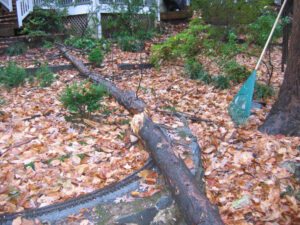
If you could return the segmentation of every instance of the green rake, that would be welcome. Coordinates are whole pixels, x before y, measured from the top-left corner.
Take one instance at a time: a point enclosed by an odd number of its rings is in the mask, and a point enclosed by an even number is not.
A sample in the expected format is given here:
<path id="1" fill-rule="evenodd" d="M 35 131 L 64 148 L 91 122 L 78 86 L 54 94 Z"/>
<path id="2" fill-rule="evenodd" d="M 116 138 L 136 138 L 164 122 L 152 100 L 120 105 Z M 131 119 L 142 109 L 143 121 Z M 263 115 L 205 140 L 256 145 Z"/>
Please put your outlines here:
<path id="1" fill-rule="evenodd" d="M 257 71 L 264 55 L 277 25 L 280 17 L 287 2 L 287 0 L 285 0 L 283 3 L 279 13 L 274 23 L 273 27 L 266 43 L 258 61 L 254 71 L 252 73 L 235 97 L 228 107 L 228 112 L 231 117 L 233 122 L 234 122 L 238 125 L 242 125 L 243 126 L 247 124 L 248 118 L 249 118 L 252 105 L 252 101 L 253 97 L 255 82 Z"/>

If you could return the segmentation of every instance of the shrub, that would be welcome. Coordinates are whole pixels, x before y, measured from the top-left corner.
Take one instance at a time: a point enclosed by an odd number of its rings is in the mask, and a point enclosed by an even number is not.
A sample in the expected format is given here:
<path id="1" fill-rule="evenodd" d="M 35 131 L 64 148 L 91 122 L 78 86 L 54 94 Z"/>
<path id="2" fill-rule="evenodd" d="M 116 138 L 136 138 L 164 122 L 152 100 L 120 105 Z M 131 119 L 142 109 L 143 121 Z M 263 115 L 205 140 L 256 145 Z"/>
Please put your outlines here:
<path id="1" fill-rule="evenodd" d="M 25 44 L 21 44 L 19 43 L 8 47 L 5 52 L 6 55 L 11 56 L 19 55 L 25 53 L 27 50 L 27 48 Z"/>
<path id="2" fill-rule="evenodd" d="M 134 52 L 138 52 L 142 50 L 144 45 L 144 42 L 135 38 L 136 37 L 130 36 L 120 36 L 118 40 L 118 44 L 122 51 Z"/>
<path id="3" fill-rule="evenodd" d="M 247 24 L 252 22 L 260 15 L 263 10 L 272 4 L 275 0 L 265 0 L 255 1 L 251 0 L 246 2 L 244 1 L 238 1 L 234 4 L 234 0 L 228 0 L 224 1 L 220 0 L 192 0 L 191 3 L 193 9 L 202 9 L 202 15 L 205 21 L 212 21 L 216 23 L 221 23 L 225 25 L 229 25 L 234 26 L 238 24 Z"/>
<path id="4" fill-rule="evenodd" d="M 162 44 L 155 45 L 151 47 L 151 52 L 153 53 L 150 58 L 150 62 L 156 64 L 161 60 L 169 60 L 173 58 L 179 57 L 186 58 L 193 56 L 197 54 L 201 51 L 203 42 L 207 39 L 206 33 L 210 26 L 202 24 L 202 20 L 197 19 L 190 21 L 190 27 L 177 35 L 178 36 L 172 36 L 166 41 Z"/>
<path id="5" fill-rule="evenodd" d="M 4 99 L 0 97 L 0 107 L 4 105 L 5 104 L 5 100 L 2 100 Z M 4 111 L 0 110 L 0 115 L 4 115 L 6 113 Z"/>
<path id="6" fill-rule="evenodd" d="M 92 51 L 95 48 L 101 48 L 101 49 L 104 53 L 108 53 L 110 50 L 110 42 L 102 38 L 101 39 L 97 39 L 91 36 L 93 35 L 89 33 L 82 37 L 79 37 L 71 35 L 70 37 L 65 40 L 65 44 L 68 45 L 72 46 L 76 48 L 81 49 L 88 51 Z"/>
<path id="7" fill-rule="evenodd" d="M 258 100 L 265 98 L 268 98 L 273 96 L 274 94 L 274 88 L 272 86 L 265 84 L 257 82 L 255 84 L 254 94 L 254 98 Z"/>
<path id="8" fill-rule="evenodd" d="M 250 40 L 255 43 L 259 44 L 260 46 L 264 46 L 269 36 L 270 32 L 272 28 L 277 15 L 274 13 L 268 12 L 259 17 L 256 21 L 249 25 L 249 29 L 248 34 L 250 36 Z M 289 19 L 285 18 L 281 20 L 281 21 L 276 27 L 275 31 L 273 35 L 273 39 L 278 39 L 282 34 L 282 28 L 284 24 L 289 23 Z"/>
<path id="9" fill-rule="evenodd" d="M 71 86 L 67 85 L 67 86 L 63 93 L 60 95 L 59 100 L 63 103 L 63 107 L 68 108 L 71 112 L 75 112 L 77 113 L 82 117 L 88 116 L 87 111 L 89 114 L 94 111 L 98 110 L 101 106 L 100 100 L 104 97 L 102 96 L 108 95 L 108 91 L 106 89 L 103 85 L 96 85 L 87 81 L 83 81 L 85 82 L 75 83 Z"/>
<path id="10" fill-rule="evenodd" d="M 147 41 L 149 41 L 155 36 L 156 32 L 156 31 L 152 29 L 152 30 L 147 31 L 143 30 L 138 30 L 135 35 L 137 39 Z"/>
<path id="11" fill-rule="evenodd" d="M 65 10 L 61 11 L 57 9 L 50 9 L 46 10 L 38 7 L 37 6 L 30 16 L 25 20 L 24 27 L 22 31 L 23 34 L 28 34 L 29 37 L 42 36 L 46 36 L 47 34 L 63 32 L 65 30 L 63 25 L 62 20 L 66 15 L 66 11 Z"/>
<path id="12" fill-rule="evenodd" d="M 116 1 L 111 2 L 111 6 L 113 10 L 120 12 L 118 13 L 107 17 L 105 21 L 102 21 L 102 27 L 104 31 L 109 31 L 106 33 L 114 33 L 117 31 L 123 33 L 127 33 L 127 36 L 133 36 L 139 32 L 143 31 L 144 32 L 148 32 L 153 30 L 153 26 L 156 15 L 158 9 L 156 5 L 156 1 L 153 1 L 152 5 L 149 9 L 149 12 L 146 14 L 140 14 L 141 9 L 145 6 L 143 0 L 124 0 L 121 5 Z"/>
<path id="13" fill-rule="evenodd" d="M 0 97 L 0 106 L 3 106 L 5 104 L 5 100 L 2 100 L 4 99 Z"/>
<path id="14" fill-rule="evenodd" d="M 54 73 L 49 69 L 47 64 L 43 64 L 37 71 L 36 74 L 37 80 L 41 88 L 42 87 L 46 87 L 51 86 L 51 85 L 55 80 Z M 29 81 L 30 83 L 30 78 Z"/>
<path id="15" fill-rule="evenodd" d="M 231 86 L 230 85 L 228 77 L 221 75 L 219 75 L 213 78 L 214 86 L 219 89 L 221 90 L 226 89 L 227 89 Z"/>
<path id="16" fill-rule="evenodd" d="M 9 90 L 15 87 L 17 87 L 25 84 L 26 75 L 26 71 L 24 69 L 17 66 L 16 63 L 9 63 L 8 65 L 0 69 L 0 82 L 5 88 Z"/>
<path id="17" fill-rule="evenodd" d="M 50 41 L 44 41 L 44 45 L 42 47 L 46 49 L 49 48 L 53 48 L 54 46 L 54 44 Z"/>
<path id="18" fill-rule="evenodd" d="M 246 66 L 243 66 L 239 64 L 235 61 L 232 60 L 225 63 L 224 68 L 225 66 L 225 70 L 228 75 L 228 79 L 234 82 L 235 83 L 239 83 L 243 81 L 249 76 L 251 72 L 248 70 Z"/>
<path id="19" fill-rule="evenodd" d="M 89 61 L 93 63 L 97 66 L 101 66 L 101 64 L 103 60 L 104 57 L 102 52 L 101 48 L 97 47 L 98 48 L 93 49 L 89 55 L 88 60 L 89 58 Z"/>
<path id="20" fill-rule="evenodd" d="M 185 71 L 189 76 L 189 78 L 194 79 L 198 79 L 196 80 L 202 81 L 207 84 L 209 84 L 211 81 L 211 77 L 203 71 L 203 68 L 201 64 L 200 63 L 193 60 L 187 60 L 185 64 Z"/>

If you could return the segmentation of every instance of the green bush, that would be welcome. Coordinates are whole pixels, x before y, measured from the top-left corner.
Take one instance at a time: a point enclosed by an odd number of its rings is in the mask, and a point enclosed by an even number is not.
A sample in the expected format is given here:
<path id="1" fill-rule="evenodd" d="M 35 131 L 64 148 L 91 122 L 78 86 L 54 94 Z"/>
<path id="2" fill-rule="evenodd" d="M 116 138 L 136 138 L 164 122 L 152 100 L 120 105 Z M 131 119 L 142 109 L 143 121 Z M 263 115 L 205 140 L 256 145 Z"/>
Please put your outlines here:
<path id="1" fill-rule="evenodd" d="M 63 105 L 63 107 L 68 108 L 71 112 L 75 112 L 77 113 L 82 117 L 88 116 L 87 113 L 89 114 L 94 111 L 98 110 L 101 106 L 101 102 L 100 102 L 103 97 L 104 96 L 108 95 L 108 91 L 106 89 L 103 85 L 96 85 L 87 81 L 83 81 L 85 82 L 75 83 L 71 86 L 67 85 L 67 86 L 63 93 L 60 95 L 59 100 Z"/>
<path id="2" fill-rule="evenodd" d="M 0 97 L 0 106 L 4 105 L 5 104 L 5 100 L 2 100 L 4 99 Z"/>
<path id="3" fill-rule="evenodd" d="M 262 11 L 268 9 L 275 0 L 250 0 L 246 3 L 244 0 L 234 3 L 234 0 L 192 0 L 191 3 L 193 9 L 202 9 L 202 15 L 205 21 L 212 21 L 216 23 L 220 23 L 226 25 L 234 26 L 240 24 L 247 24 L 253 22 L 260 15 Z"/>
<path id="4" fill-rule="evenodd" d="M 4 99 L 0 97 L 0 107 L 4 105 L 5 104 L 5 100 Z M 4 115 L 6 113 L 4 111 L 0 110 L 0 115 Z"/>
<path id="5" fill-rule="evenodd" d="M 236 56 L 236 55 L 241 53 L 247 49 L 245 46 L 241 46 L 236 43 L 237 35 L 231 30 L 230 30 L 227 37 L 227 40 L 220 42 L 215 46 L 217 52 L 227 59 L 231 59 Z"/>
<path id="6" fill-rule="evenodd" d="M 54 43 L 53 43 L 50 41 L 44 41 L 44 45 L 42 47 L 46 49 L 49 48 L 53 48 L 54 47 Z"/>
<path id="7" fill-rule="evenodd" d="M 24 34 L 28 34 L 29 37 L 42 36 L 47 36 L 48 34 L 57 33 L 63 32 L 65 29 L 63 25 L 62 20 L 66 15 L 66 11 L 64 9 L 63 11 L 56 9 L 50 9 L 46 10 L 39 7 L 36 7 L 34 11 L 31 14 L 25 21 L 23 27 L 22 33 Z"/>
<path id="8" fill-rule="evenodd" d="M 142 50 L 144 46 L 144 42 L 135 38 L 134 36 L 121 36 L 120 38 L 119 36 L 118 44 L 122 51 L 134 52 L 138 52 Z"/>
<path id="9" fill-rule="evenodd" d="M 106 33 L 127 33 L 126 37 L 127 36 L 135 36 L 139 32 L 149 32 L 153 31 L 154 27 L 154 21 L 156 17 L 156 12 L 158 11 L 158 7 L 156 5 L 156 1 L 153 1 L 153 5 L 149 8 L 149 12 L 146 14 L 140 14 L 141 9 L 145 6 L 143 0 L 124 0 L 121 5 L 117 2 L 111 2 L 110 4 L 113 10 L 120 12 L 113 15 L 108 16 L 105 21 L 101 23 L 103 31 L 109 31 Z M 145 40 L 144 38 L 140 40 Z"/>
<path id="10" fill-rule="evenodd" d="M 25 44 L 21 44 L 19 43 L 8 47 L 5 51 L 5 54 L 9 56 L 13 56 L 22 54 L 26 52 L 27 50 L 27 46 Z"/>
<path id="11" fill-rule="evenodd" d="M 269 36 L 271 30 L 275 21 L 277 16 L 275 13 L 268 12 L 266 13 L 261 16 L 254 22 L 249 25 L 249 30 L 248 35 L 250 36 L 250 40 L 255 43 L 259 44 L 260 46 L 264 46 Z M 288 23 L 288 19 L 283 19 L 276 27 L 275 31 L 273 35 L 273 39 L 278 39 L 282 34 L 282 28 L 283 24 Z"/>
<path id="12" fill-rule="evenodd" d="M 43 64 L 37 71 L 36 74 L 37 80 L 41 88 L 42 87 L 46 87 L 51 86 L 51 85 L 55 80 L 54 73 L 49 69 L 47 64 Z M 30 79 L 29 77 L 29 82 L 31 83 Z"/>
<path id="13" fill-rule="evenodd" d="M 211 82 L 211 78 L 208 74 L 203 71 L 203 68 L 201 64 L 200 63 L 193 60 L 187 60 L 185 64 L 185 71 L 189 76 L 189 78 L 194 79 L 198 79 L 196 80 L 202 81 L 206 84 L 209 84 Z"/>
<path id="14" fill-rule="evenodd" d="M 228 79 L 234 82 L 235 83 L 239 83 L 244 81 L 251 73 L 246 66 L 243 66 L 239 64 L 235 61 L 232 60 L 230 61 L 225 62 L 224 68 L 226 72 L 228 75 Z"/>
<path id="15" fill-rule="evenodd" d="M 101 48 L 97 47 L 98 48 L 94 48 L 89 55 L 88 60 L 89 58 L 89 61 L 93 63 L 97 66 L 101 66 L 101 64 L 103 60 L 104 56 L 102 52 Z"/>
<path id="16" fill-rule="evenodd" d="M 17 66 L 16 63 L 9 63 L 8 65 L 0 69 L 0 82 L 6 89 L 11 90 L 12 88 L 20 86 L 25 84 L 26 75 L 26 71 L 24 69 Z"/>
<path id="17" fill-rule="evenodd" d="M 65 44 L 68 45 L 72 46 L 76 48 L 81 49 L 88 51 L 92 51 L 95 48 L 101 48 L 101 50 L 105 53 L 111 52 L 110 51 L 110 43 L 109 41 L 102 38 L 98 39 L 91 36 L 93 35 L 89 34 L 86 34 L 85 36 L 81 37 L 71 35 L 70 37 L 65 40 Z"/>
<path id="18" fill-rule="evenodd" d="M 155 36 L 156 32 L 156 31 L 152 29 L 148 31 L 142 30 L 138 30 L 135 35 L 138 40 L 148 41 L 153 40 L 151 39 Z"/>
<path id="19" fill-rule="evenodd" d="M 227 89 L 231 86 L 230 85 L 228 77 L 221 75 L 219 75 L 213 78 L 213 82 L 215 87 L 221 90 L 226 89 Z"/>
<path id="20" fill-rule="evenodd" d="M 258 100 L 265 98 L 268 98 L 273 96 L 274 94 L 274 88 L 270 85 L 265 84 L 257 82 L 255 84 L 254 94 L 254 98 Z"/>
<path id="21" fill-rule="evenodd" d="M 178 36 L 172 36 L 166 41 L 162 44 L 155 45 L 151 47 L 152 54 L 150 58 L 150 62 L 156 64 L 160 61 L 168 60 L 179 57 L 184 58 L 188 58 L 194 56 L 200 52 L 203 47 L 203 42 L 208 38 L 206 33 L 210 26 L 208 25 L 204 25 L 202 21 L 198 19 L 190 21 L 190 27 L 177 35 Z"/>

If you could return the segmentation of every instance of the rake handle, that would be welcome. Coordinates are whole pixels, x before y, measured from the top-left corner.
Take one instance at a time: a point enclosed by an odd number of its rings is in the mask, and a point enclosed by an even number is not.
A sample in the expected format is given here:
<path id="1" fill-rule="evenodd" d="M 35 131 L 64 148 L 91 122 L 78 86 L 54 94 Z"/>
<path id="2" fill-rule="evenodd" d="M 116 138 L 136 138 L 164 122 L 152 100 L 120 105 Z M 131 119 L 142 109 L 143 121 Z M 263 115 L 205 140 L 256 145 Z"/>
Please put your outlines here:
<path id="1" fill-rule="evenodd" d="M 256 71 L 258 69 L 263 57 L 270 42 L 276 27 L 278 23 L 279 19 L 280 18 L 284 8 L 287 2 L 287 0 L 284 0 L 284 1 L 282 5 L 278 15 L 275 21 L 270 34 L 266 43 L 262 52 L 255 68 Z"/>

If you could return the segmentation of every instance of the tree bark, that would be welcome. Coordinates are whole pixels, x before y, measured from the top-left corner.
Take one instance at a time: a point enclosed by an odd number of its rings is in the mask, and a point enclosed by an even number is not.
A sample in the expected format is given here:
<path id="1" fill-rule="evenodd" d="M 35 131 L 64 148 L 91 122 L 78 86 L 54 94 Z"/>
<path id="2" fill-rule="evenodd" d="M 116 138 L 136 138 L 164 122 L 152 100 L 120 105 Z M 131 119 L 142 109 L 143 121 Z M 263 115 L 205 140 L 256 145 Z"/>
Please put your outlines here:
<path id="1" fill-rule="evenodd" d="M 283 83 L 280 89 L 279 96 L 272 108 L 265 121 L 259 129 L 261 132 L 265 132 L 272 135 L 281 134 L 288 136 L 300 136 L 300 47 L 299 43 L 300 31 L 300 1 L 294 1 L 294 6 L 292 30 L 291 39 L 289 50 L 288 58 L 287 67 L 284 77 Z"/>
<path id="2" fill-rule="evenodd" d="M 75 58 L 72 54 L 68 52 L 66 48 L 61 46 L 60 49 L 64 54 L 82 74 L 88 77 L 93 81 L 104 84 L 111 93 L 114 98 L 129 111 L 133 114 L 136 114 L 133 118 L 131 125 L 132 128 L 154 160 L 164 176 L 166 181 L 170 188 L 176 202 L 185 220 L 188 225 L 196 225 L 200 224 L 207 225 L 223 225 L 217 206 L 214 206 L 200 189 L 199 185 L 192 174 L 183 161 L 179 156 L 175 155 L 170 138 L 164 133 L 162 128 L 158 125 L 153 123 L 147 114 L 147 105 L 141 100 L 136 98 L 134 93 L 131 91 L 123 91 L 110 82 L 103 79 L 100 74 L 91 71 L 83 65 L 81 61 Z M 138 112 L 143 112 L 138 114 Z"/>
<path id="3" fill-rule="evenodd" d="M 192 225 L 200 224 L 207 225 L 219 225 L 224 224 L 220 217 L 217 206 L 213 205 L 200 190 L 198 185 L 190 171 L 179 155 L 175 155 L 175 151 L 172 146 L 168 138 L 160 127 L 152 122 L 148 115 L 144 112 L 134 116 L 132 121 L 131 126 L 135 134 L 138 136 L 145 147 L 150 153 L 163 175 L 181 212 L 187 224 Z"/>
<path id="4" fill-rule="evenodd" d="M 284 65 L 285 65 L 287 61 L 288 53 L 289 40 L 291 28 L 292 28 L 291 23 L 284 25 L 283 29 L 283 33 L 282 50 L 282 64 L 281 62 L 282 69 L 282 73 L 284 70 Z M 293 0 L 289 0 L 283 12 L 282 17 L 286 17 L 291 15 L 292 13 Z M 282 5 L 283 3 L 283 1 L 285 0 L 282 0 Z"/>

